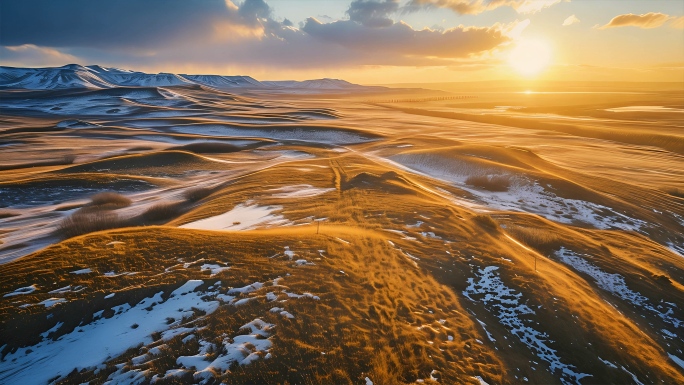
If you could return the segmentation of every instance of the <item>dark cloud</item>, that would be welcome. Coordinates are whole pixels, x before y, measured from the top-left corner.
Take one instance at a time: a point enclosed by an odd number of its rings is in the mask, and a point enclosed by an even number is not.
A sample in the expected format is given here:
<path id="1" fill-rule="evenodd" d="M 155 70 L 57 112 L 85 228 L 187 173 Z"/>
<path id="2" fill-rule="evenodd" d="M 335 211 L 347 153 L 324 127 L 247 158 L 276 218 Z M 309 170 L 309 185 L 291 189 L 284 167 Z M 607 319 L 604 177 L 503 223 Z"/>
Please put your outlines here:
<path id="1" fill-rule="evenodd" d="M 214 25 L 219 21 L 228 20 L 234 24 L 246 25 L 253 22 L 256 15 L 263 15 L 269 12 L 267 4 L 260 0 L 247 0 L 240 9 L 223 0 L 190 1 L 186 0 L 127 0 L 105 1 L 81 0 L 58 1 L 50 0 L 0 0 L 0 45 L 15 46 L 26 44 L 55 47 L 136 48 L 154 48 L 181 40 L 202 39 L 212 34 Z"/>
<path id="2" fill-rule="evenodd" d="M 656 28 L 661 26 L 674 17 L 672 17 L 666 14 L 650 12 L 645 14 L 623 14 L 615 17 L 605 25 L 599 28 L 602 29 L 630 26 L 646 29 Z"/>
<path id="3" fill-rule="evenodd" d="M 388 17 L 399 8 L 397 1 L 353 1 L 348 12 L 350 19 L 324 23 L 310 17 L 297 28 L 287 20 L 278 21 L 264 0 L 247 0 L 238 4 L 221 0 L 192 1 L 188 0 L 121 0 L 104 2 L 92 0 L 51 1 L 47 0 L 25 0 L 12 2 L 0 0 L 2 6 L 0 24 L 0 53 L 14 64 L 40 66 L 43 59 L 48 66 L 61 61 L 129 67 L 221 67 L 297 69 L 341 68 L 352 66 L 379 65 L 401 66 L 450 65 L 457 59 L 471 59 L 510 41 L 506 31 L 511 29 L 497 24 L 491 27 L 461 27 L 445 30 L 426 29 L 416 30 L 403 22 L 395 23 Z"/>
<path id="4" fill-rule="evenodd" d="M 453 28 L 443 32 L 429 29 L 415 30 L 410 26 L 402 22 L 393 24 L 383 28 L 373 28 L 364 26 L 352 21 L 338 21 L 331 23 L 322 23 L 312 18 L 308 18 L 302 30 L 314 38 L 345 47 L 351 50 L 381 52 L 401 56 L 422 56 L 448 58 L 463 57 L 489 50 L 505 42 L 509 39 L 499 27 L 470 28 L 462 27 Z"/>
<path id="5" fill-rule="evenodd" d="M 271 18 L 271 9 L 265 1 L 261 0 L 247 0 L 240 6 L 238 11 L 239 15 L 243 17 L 247 21 L 255 22 L 261 18 Z"/>
<path id="6" fill-rule="evenodd" d="M 351 3 L 347 13 L 351 21 L 357 22 L 367 27 L 386 27 L 390 26 L 395 22 L 388 16 L 398 11 L 399 7 L 398 0 L 387 0 L 383 1 L 365 0 L 356 0 Z"/>

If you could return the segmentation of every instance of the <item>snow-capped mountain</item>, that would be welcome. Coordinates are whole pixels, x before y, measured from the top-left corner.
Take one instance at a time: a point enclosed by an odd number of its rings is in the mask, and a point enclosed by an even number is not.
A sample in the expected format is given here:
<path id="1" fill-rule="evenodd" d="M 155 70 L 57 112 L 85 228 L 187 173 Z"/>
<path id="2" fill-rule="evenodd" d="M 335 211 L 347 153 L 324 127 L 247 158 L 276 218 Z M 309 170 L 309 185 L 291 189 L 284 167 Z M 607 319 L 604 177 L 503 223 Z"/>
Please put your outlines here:
<path id="1" fill-rule="evenodd" d="M 300 81 L 266 81 L 262 83 L 268 86 L 275 87 L 305 89 L 316 89 L 339 90 L 357 88 L 360 86 L 343 80 L 338 79 L 322 78 L 324 79 L 319 79 Z"/>
<path id="2" fill-rule="evenodd" d="M 161 87 L 199 85 L 221 90 L 238 88 L 280 90 L 286 91 L 295 90 L 341 90 L 362 89 L 366 87 L 335 79 L 321 79 L 301 81 L 269 81 L 261 82 L 248 76 L 197 75 L 165 73 L 152 74 L 115 68 L 104 67 L 97 65 L 84 66 L 76 64 L 72 64 L 61 67 L 37 68 L 26 68 L 0 67 L 0 89 L 29 89 L 33 90 L 82 88 L 91 89 L 103 89 L 119 87 Z"/>
<path id="3" fill-rule="evenodd" d="M 231 76 L 209 75 L 180 75 L 185 78 L 197 84 L 203 85 L 214 88 L 220 88 L 251 87 L 255 87 L 259 88 L 264 86 L 262 83 L 248 76 Z"/>

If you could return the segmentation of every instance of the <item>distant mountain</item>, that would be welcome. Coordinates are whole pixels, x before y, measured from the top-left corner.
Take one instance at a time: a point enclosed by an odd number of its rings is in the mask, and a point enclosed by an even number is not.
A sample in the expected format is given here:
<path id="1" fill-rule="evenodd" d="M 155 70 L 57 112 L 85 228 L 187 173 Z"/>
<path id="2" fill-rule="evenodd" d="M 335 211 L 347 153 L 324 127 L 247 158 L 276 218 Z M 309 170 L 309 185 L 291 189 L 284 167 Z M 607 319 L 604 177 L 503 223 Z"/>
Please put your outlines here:
<path id="1" fill-rule="evenodd" d="M 340 90 L 357 88 L 361 86 L 348 82 L 344 80 L 336 79 L 324 78 L 322 79 L 300 81 L 266 81 L 261 83 L 275 88 L 279 87 L 284 88 L 314 89 Z"/>
<path id="2" fill-rule="evenodd" d="M 152 74 L 115 68 L 109 68 L 96 65 L 84 66 L 76 64 L 70 64 L 62 67 L 34 68 L 0 67 L 0 89 L 26 89 L 37 90 L 83 88 L 90 89 L 103 89 L 119 87 L 158 87 L 198 85 L 222 90 L 240 88 L 259 89 L 288 92 L 296 90 L 309 91 L 359 90 L 376 87 L 366 87 L 335 79 L 321 79 L 301 81 L 267 81 L 261 82 L 249 76 L 198 75 L 163 73 Z"/>

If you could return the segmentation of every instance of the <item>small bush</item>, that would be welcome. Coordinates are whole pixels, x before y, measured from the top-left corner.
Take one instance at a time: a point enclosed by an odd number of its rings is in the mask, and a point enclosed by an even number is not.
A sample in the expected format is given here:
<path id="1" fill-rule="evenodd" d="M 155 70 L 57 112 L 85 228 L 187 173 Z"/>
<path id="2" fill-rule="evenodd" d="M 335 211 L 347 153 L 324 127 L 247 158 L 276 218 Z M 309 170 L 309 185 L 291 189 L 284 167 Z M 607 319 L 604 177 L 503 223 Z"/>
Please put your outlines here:
<path id="1" fill-rule="evenodd" d="M 147 222 L 158 222 L 168 220 L 174 218 L 182 213 L 182 202 L 161 202 L 150 207 L 142 214 L 142 218 Z"/>
<path id="2" fill-rule="evenodd" d="M 113 192 L 102 192 L 104 193 L 99 193 L 91 197 L 91 204 L 95 206 L 102 206 L 109 205 L 117 207 L 125 207 L 129 206 L 132 202 L 130 199 L 123 195 Z"/>
<path id="3" fill-rule="evenodd" d="M 95 212 L 77 212 L 66 218 L 59 224 L 58 233 L 67 238 L 73 237 L 93 232 L 111 229 L 126 226 L 126 221 L 123 220 L 115 213 L 104 211 L 99 211 Z"/>
<path id="4" fill-rule="evenodd" d="M 516 239 L 526 245 L 545 253 L 550 253 L 560 248 L 564 244 L 562 238 L 558 235 L 549 230 L 545 230 L 536 228 L 532 228 L 515 226 L 508 229 L 509 233 Z"/>
<path id="5" fill-rule="evenodd" d="M 510 185 L 510 181 L 511 177 L 507 175 L 495 175 L 491 176 L 483 175 L 478 176 L 471 176 L 466 179 L 465 183 L 468 185 L 485 189 L 486 190 L 494 192 L 503 192 L 508 191 Z"/>
<path id="6" fill-rule="evenodd" d="M 198 187 L 192 188 L 184 191 L 183 195 L 186 200 L 190 202 L 196 202 L 201 200 L 210 195 L 213 191 L 213 189 L 205 187 Z"/>
<path id="7" fill-rule="evenodd" d="M 486 215 L 476 215 L 473 219 L 476 223 L 485 228 L 491 230 L 498 230 L 499 227 L 496 221 L 493 220 L 490 216 Z"/>

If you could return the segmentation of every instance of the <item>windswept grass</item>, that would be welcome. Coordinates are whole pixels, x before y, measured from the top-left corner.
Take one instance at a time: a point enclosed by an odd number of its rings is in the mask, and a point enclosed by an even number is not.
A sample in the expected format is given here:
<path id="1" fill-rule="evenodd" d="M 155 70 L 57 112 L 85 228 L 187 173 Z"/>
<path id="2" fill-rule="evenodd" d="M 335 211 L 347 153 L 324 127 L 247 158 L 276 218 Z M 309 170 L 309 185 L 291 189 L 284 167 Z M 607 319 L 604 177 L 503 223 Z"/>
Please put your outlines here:
<path id="1" fill-rule="evenodd" d="M 117 208 L 129 206 L 132 202 L 129 198 L 121 194 L 114 192 L 105 192 L 96 194 L 91 197 L 91 205 L 96 206 L 102 206 L 113 207 Z"/>
<path id="2" fill-rule="evenodd" d="M 564 239 L 550 229 L 542 229 L 529 227 L 513 226 L 507 229 L 511 236 L 528 246 L 529 246 L 537 250 L 546 255 L 550 254 L 557 250 L 564 245 Z"/>
<path id="3" fill-rule="evenodd" d="M 160 202 L 148 208 L 140 217 L 146 222 L 151 222 L 155 223 L 160 222 L 167 221 L 176 217 L 183 213 L 183 202 Z"/>
<path id="4" fill-rule="evenodd" d="M 214 189 L 206 187 L 196 187 L 183 191 L 183 197 L 189 202 L 197 202 L 205 198 L 214 192 Z"/>
<path id="5" fill-rule="evenodd" d="M 117 213 L 106 211 L 77 212 L 61 221 L 56 232 L 64 238 L 69 238 L 93 232 L 123 227 L 127 226 L 127 221 L 121 219 Z"/>

